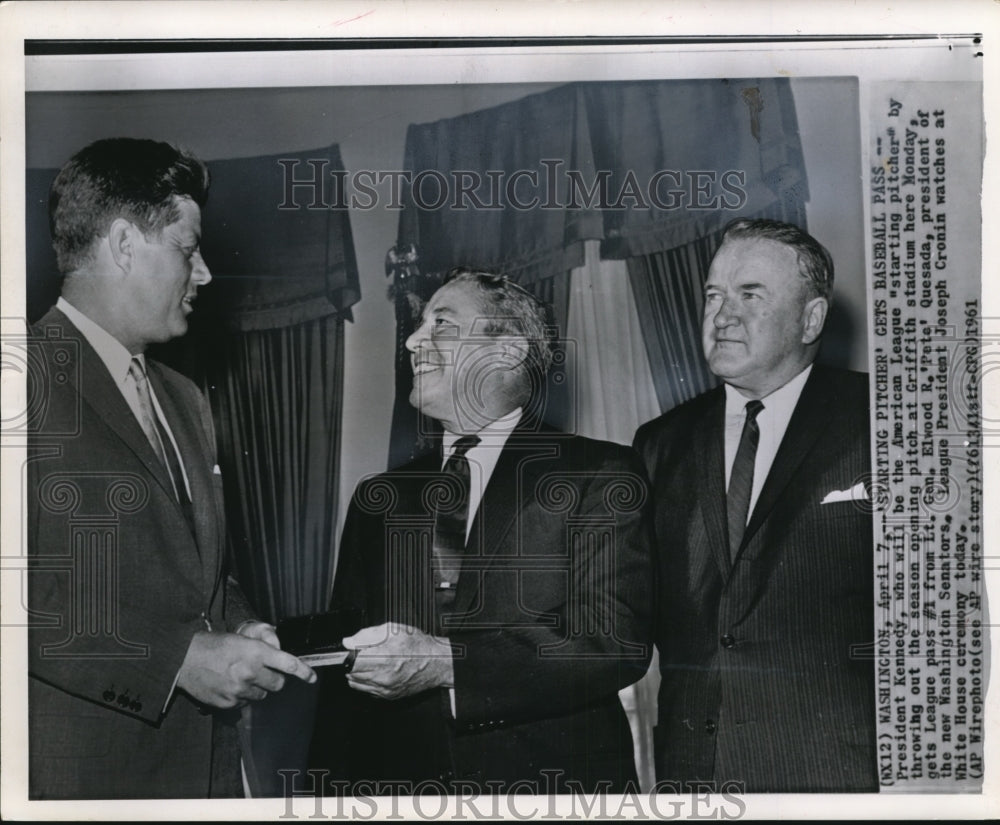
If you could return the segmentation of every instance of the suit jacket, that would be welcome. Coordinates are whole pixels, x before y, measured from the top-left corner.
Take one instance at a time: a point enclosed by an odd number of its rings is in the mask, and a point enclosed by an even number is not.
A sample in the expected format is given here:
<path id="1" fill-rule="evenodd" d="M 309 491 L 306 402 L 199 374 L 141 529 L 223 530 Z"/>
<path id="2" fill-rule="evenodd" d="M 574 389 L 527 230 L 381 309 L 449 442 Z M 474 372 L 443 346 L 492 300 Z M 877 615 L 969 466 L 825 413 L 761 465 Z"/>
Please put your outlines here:
<path id="1" fill-rule="evenodd" d="M 652 478 L 661 593 L 656 633 L 662 674 L 655 742 L 658 780 L 741 780 L 747 792 L 876 791 L 873 641 L 873 545 L 871 512 L 856 502 L 820 503 L 830 491 L 847 490 L 870 475 L 867 376 L 816 366 L 806 383 L 750 519 L 735 564 L 729 559 L 724 472 L 724 389 L 720 387 L 674 409 L 640 428 L 634 441 Z"/>
<path id="2" fill-rule="evenodd" d="M 194 515 L 192 530 L 173 494 L 169 477 L 100 357 L 63 314 L 54 308 L 32 329 L 29 395 L 37 405 L 35 425 L 29 437 L 28 483 L 29 713 L 30 796 L 36 798 L 202 797 L 221 792 L 222 774 L 213 775 L 213 717 L 173 685 L 193 634 L 208 624 L 224 628 L 223 546 L 224 518 L 221 477 L 216 468 L 212 419 L 206 400 L 191 381 L 162 365 L 148 359 L 148 376 L 178 445 L 190 483 Z M 239 780 L 234 735 L 217 734 L 217 763 L 227 769 L 226 783 Z M 233 621 L 249 617 L 249 609 L 235 587 L 231 589 Z"/>
<path id="3" fill-rule="evenodd" d="M 404 792 L 422 781 L 471 783 L 482 790 L 525 789 L 522 779 L 539 793 L 572 779 L 589 790 L 619 788 L 635 776 L 632 738 L 616 692 L 644 675 L 651 653 L 651 564 L 645 476 L 637 457 L 626 447 L 547 431 L 533 433 L 524 428 L 515 430 L 502 451 L 474 519 L 450 614 L 448 635 L 454 647 L 455 716 L 445 688 L 394 701 L 375 699 L 347 688 L 342 678 L 327 672 L 314 741 L 314 764 L 333 768 L 330 775 L 368 781 L 358 792 Z M 439 452 L 358 484 L 346 518 L 332 602 L 334 608 L 364 609 L 370 626 L 393 620 L 433 632 L 433 594 L 429 588 L 433 487 L 441 481 Z M 409 781 L 409 786 L 375 788 L 370 781 Z"/>

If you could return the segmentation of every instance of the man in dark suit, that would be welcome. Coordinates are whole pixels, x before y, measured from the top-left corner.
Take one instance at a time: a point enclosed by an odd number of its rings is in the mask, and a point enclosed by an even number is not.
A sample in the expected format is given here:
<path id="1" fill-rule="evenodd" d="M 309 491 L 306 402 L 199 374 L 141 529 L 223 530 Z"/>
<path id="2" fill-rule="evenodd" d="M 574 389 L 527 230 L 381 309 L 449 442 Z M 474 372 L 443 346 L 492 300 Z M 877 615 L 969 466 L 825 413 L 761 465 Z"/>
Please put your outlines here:
<path id="1" fill-rule="evenodd" d="M 652 562 L 649 553 L 645 476 L 637 458 L 629 448 L 559 433 L 538 424 L 532 408 L 552 359 L 551 336 L 543 305 L 504 277 L 466 270 L 455 272 L 426 305 L 420 325 L 407 342 L 415 375 L 410 403 L 444 426 L 441 451 L 393 471 L 364 480 L 357 488 L 345 522 L 332 607 L 363 609 L 370 625 L 344 642 L 357 653 L 341 696 L 321 703 L 314 743 L 343 745 L 348 773 L 359 792 L 535 792 L 571 789 L 621 791 L 636 778 L 631 735 L 617 692 L 643 675 L 650 656 Z"/>
<path id="2" fill-rule="evenodd" d="M 29 441 L 28 490 L 29 611 L 29 795 L 37 799 L 193 797 L 242 795 L 235 729 L 222 712 L 281 689 L 286 674 L 315 681 L 312 670 L 280 649 L 272 626 L 255 621 L 237 586 L 223 575 L 224 524 L 222 490 L 210 411 L 202 394 L 188 379 L 143 355 L 147 346 L 184 334 L 197 290 L 212 278 L 199 252 L 200 213 L 209 180 L 203 163 L 165 144 L 146 140 L 112 139 L 96 142 L 74 156 L 53 182 L 49 206 L 53 242 L 64 279 L 59 302 L 33 327 L 29 396 L 42 405 Z"/>
<path id="3" fill-rule="evenodd" d="M 711 265 L 705 287 L 703 346 L 709 367 L 725 384 L 640 427 L 634 442 L 652 478 L 660 577 L 657 639 L 662 677 L 655 742 L 658 780 L 740 782 L 747 792 L 876 791 L 873 657 L 872 523 L 863 480 L 870 474 L 867 376 L 814 365 L 832 292 L 833 268 L 828 251 L 797 227 L 773 221 L 741 220 L 729 225 Z"/>

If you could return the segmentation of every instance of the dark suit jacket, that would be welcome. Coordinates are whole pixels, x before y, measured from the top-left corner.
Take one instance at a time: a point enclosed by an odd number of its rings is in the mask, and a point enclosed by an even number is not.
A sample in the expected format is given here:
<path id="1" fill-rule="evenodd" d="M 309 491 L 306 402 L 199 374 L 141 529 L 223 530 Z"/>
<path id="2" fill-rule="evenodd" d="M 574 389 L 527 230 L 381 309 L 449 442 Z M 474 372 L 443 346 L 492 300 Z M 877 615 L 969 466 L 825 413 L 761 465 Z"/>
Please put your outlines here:
<path id="1" fill-rule="evenodd" d="M 557 783 L 574 779 L 593 792 L 602 780 L 617 789 L 635 777 L 632 738 L 616 692 L 644 675 L 651 652 L 651 582 L 645 473 L 629 448 L 553 432 L 533 433 L 521 428 L 506 443 L 477 511 L 458 583 L 449 638 L 458 651 L 454 658 L 456 717 L 452 717 L 447 689 L 433 690 L 398 701 L 377 700 L 346 688 L 342 678 L 326 686 L 314 739 L 314 763 L 332 767 L 335 779 L 344 768 L 353 780 L 460 781 L 495 793 L 525 779 L 539 793 L 546 792 L 546 769 Z M 332 605 L 365 609 L 369 625 L 395 620 L 432 632 L 432 594 L 428 586 L 433 516 L 428 504 L 432 486 L 440 482 L 440 453 L 362 482 L 356 490 L 345 522 Z M 338 746 L 347 764 L 336 766 Z"/>
<path id="2" fill-rule="evenodd" d="M 724 391 L 721 386 L 640 427 L 635 442 L 653 481 L 661 593 L 657 635 L 662 677 L 655 742 L 658 780 L 742 780 L 748 792 L 876 791 L 873 643 L 873 543 L 871 513 L 854 502 L 820 504 L 828 492 L 850 488 L 870 475 L 867 376 L 815 366 L 806 383 L 751 517 L 735 565 L 729 561 L 724 480 Z"/>
<path id="3" fill-rule="evenodd" d="M 63 314 L 53 308 L 32 330 L 29 394 L 37 405 L 37 425 L 30 435 L 27 473 L 29 577 L 29 713 L 30 797 L 39 798 L 203 797 L 220 791 L 221 773 L 212 781 L 213 717 L 172 686 L 193 634 L 209 622 L 224 629 L 223 566 L 224 518 L 221 476 L 214 472 L 215 448 L 211 415 L 204 397 L 190 381 L 162 365 L 148 360 L 148 375 L 180 449 L 190 484 L 195 516 L 193 533 L 174 497 L 167 474 L 99 356 Z M 227 782 L 238 781 L 238 759 L 233 735 L 226 744 Z M 234 588 L 231 620 L 241 621 L 250 611 Z"/>

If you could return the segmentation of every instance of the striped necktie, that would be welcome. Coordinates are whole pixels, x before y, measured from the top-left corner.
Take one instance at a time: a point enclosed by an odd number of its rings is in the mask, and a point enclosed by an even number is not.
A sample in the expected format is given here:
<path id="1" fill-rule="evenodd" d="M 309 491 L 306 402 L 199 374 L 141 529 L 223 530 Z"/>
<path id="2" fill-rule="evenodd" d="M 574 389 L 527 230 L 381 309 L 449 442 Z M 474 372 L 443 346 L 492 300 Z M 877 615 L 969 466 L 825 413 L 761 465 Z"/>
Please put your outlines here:
<path id="1" fill-rule="evenodd" d="M 184 477 L 179 458 L 164 425 L 154 407 L 148 380 L 143 365 L 139 359 L 134 357 L 129 365 L 129 374 L 135 383 L 139 404 L 141 426 L 152 448 L 166 469 L 172 485 L 175 498 L 179 503 L 190 505 L 184 481 Z"/>
<path id="2" fill-rule="evenodd" d="M 453 599 L 465 548 L 469 505 L 470 481 L 470 468 L 466 453 L 481 441 L 478 436 L 464 436 L 456 441 L 451 456 L 447 459 L 442 472 L 446 492 L 442 495 L 440 504 L 435 510 L 435 515 L 432 550 L 433 554 L 433 582 L 438 607 L 448 605 Z"/>

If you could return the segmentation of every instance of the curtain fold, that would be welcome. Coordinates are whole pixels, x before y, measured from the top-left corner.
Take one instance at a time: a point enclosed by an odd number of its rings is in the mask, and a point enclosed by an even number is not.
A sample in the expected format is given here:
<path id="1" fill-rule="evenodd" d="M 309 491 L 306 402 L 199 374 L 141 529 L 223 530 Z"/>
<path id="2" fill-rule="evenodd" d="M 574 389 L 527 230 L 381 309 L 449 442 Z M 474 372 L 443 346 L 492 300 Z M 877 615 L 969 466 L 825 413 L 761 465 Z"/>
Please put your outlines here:
<path id="1" fill-rule="evenodd" d="M 203 217 L 202 253 L 214 276 L 220 311 L 231 327 L 245 331 L 276 329 L 339 313 L 349 317 L 349 308 L 360 299 L 358 273 L 348 212 L 340 206 L 333 173 L 344 171 L 338 145 L 332 145 L 311 150 L 208 162 L 212 182 Z"/>
<path id="2" fill-rule="evenodd" d="M 602 258 L 624 258 L 675 248 L 711 234 L 733 218 L 757 214 L 781 199 L 808 200 L 808 191 L 793 98 L 787 78 L 754 78 L 734 80 L 681 80 L 586 84 L 585 99 L 596 169 L 608 170 L 612 207 L 604 210 Z"/>
<path id="3" fill-rule="evenodd" d="M 602 261 L 599 256 L 599 241 L 590 241 L 586 246 L 585 264 L 570 273 L 570 306 L 566 348 L 569 391 L 575 402 L 574 430 L 580 435 L 630 445 L 637 426 L 659 414 L 659 407 L 626 264 L 622 261 Z"/>
<path id="4" fill-rule="evenodd" d="M 220 456 L 226 495 L 230 546 L 239 579 L 256 609 L 270 621 L 320 611 L 327 606 L 336 556 L 336 527 L 339 471 L 340 431 L 337 420 L 343 399 L 343 320 L 334 315 L 283 329 L 245 333 L 227 338 L 215 372 L 211 395 L 218 423 Z"/>
<path id="5" fill-rule="evenodd" d="M 660 412 L 626 264 L 622 261 L 601 261 L 599 255 L 599 241 L 589 241 L 586 246 L 584 265 L 570 273 L 570 306 L 566 345 L 568 386 L 576 416 L 570 429 L 588 437 L 630 445 L 637 427 Z M 656 720 L 656 692 L 660 681 L 655 658 L 645 678 L 618 693 L 629 720 L 633 736 L 637 769 L 642 790 L 649 791 L 654 783 L 652 730 Z"/>
<path id="6" fill-rule="evenodd" d="M 596 209 L 566 209 L 569 181 L 561 167 L 591 169 L 593 160 L 580 86 L 572 84 L 495 107 L 431 123 L 410 125 L 407 135 L 404 168 L 413 174 L 410 183 L 403 182 L 398 242 L 418 245 L 422 272 L 443 272 L 458 264 L 503 269 L 523 286 L 583 264 L 582 240 L 601 235 L 601 215 Z"/>

